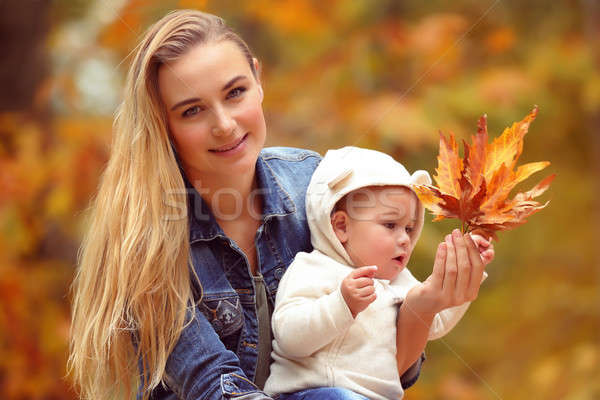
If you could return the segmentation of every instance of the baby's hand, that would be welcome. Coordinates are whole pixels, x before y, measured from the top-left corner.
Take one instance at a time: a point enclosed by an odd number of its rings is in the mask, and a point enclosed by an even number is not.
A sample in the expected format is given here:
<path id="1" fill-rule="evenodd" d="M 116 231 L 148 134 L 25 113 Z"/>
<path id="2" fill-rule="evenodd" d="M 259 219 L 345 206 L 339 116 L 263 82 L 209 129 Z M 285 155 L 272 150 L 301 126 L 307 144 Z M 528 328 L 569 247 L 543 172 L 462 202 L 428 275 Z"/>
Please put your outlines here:
<path id="1" fill-rule="evenodd" d="M 488 265 L 494 259 L 495 255 L 494 247 L 491 241 L 486 240 L 483 236 L 476 234 L 471 234 L 471 236 L 476 246 L 477 246 L 484 265 Z"/>
<path id="2" fill-rule="evenodd" d="M 373 277 L 377 269 L 377 266 L 368 266 L 364 267 L 359 267 L 353 270 L 349 275 L 345 277 L 341 284 L 341 293 L 354 318 L 376 299 Z"/>
<path id="3" fill-rule="evenodd" d="M 451 235 L 447 235 L 444 242 L 438 246 L 432 274 L 421 284 L 414 287 L 407 294 L 404 305 L 414 312 L 425 316 L 434 314 L 444 309 L 463 304 L 468 301 L 472 301 L 477 297 L 484 270 L 484 263 L 477 246 L 469 234 L 463 235 L 456 229 Z"/>

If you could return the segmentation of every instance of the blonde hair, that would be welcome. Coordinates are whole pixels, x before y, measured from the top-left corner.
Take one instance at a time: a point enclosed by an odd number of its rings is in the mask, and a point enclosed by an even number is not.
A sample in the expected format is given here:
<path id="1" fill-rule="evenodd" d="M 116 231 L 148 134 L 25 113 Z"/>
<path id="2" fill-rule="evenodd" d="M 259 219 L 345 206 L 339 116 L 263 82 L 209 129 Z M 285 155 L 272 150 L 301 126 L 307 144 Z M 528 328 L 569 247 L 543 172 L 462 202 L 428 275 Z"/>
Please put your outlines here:
<path id="1" fill-rule="evenodd" d="M 246 57 L 255 76 L 253 58 L 246 44 L 219 17 L 193 10 L 180 10 L 168 14 L 151 27 L 139 45 L 127 77 L 123 101 L 116 112 L 111 155 L 92 205 L 88 231 L 83 240 L 79 256 L 79 266 L 73 285 L 72 321 L 68 369 L 85 399 L 133 398 L 141 384 L 145 399 L 149 397 L 150 391 L 163 381 L 167 359 L 187 321 L 194 316 L 193 270 L 190 266 L 189 230 L 187 217 L 172 219 L 167 218 L 174 200 L 187 213 L 185 186 L 170 139 L 164 107 L 158 93 L 158 69 L 161 64 L 174 61 L 198 44 L 227 40 L 234 41 Z"/>

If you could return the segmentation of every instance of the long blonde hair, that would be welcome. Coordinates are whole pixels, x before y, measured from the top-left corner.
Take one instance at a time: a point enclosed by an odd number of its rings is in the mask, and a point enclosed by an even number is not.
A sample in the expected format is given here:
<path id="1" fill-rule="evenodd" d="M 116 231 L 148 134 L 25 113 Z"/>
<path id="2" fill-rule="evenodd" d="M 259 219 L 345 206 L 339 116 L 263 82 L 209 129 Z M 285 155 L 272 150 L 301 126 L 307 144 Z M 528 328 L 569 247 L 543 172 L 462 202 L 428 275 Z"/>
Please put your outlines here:
<path id="1" fill-rule="evenodd" d="M 79 266 L 73 285 L 72 325 L 68 368 L 84 399 L 113 399 L 134 397 L 141 383 L 145 399 L 163 379 L 167 360 L 195 306 L 192 285 L 193 268 L 189 265 L 189 234 L 185 186 L 170 139 L 164 107 L 158 93 L 158 68 L 162 64 L 176 60 L 195 45 L 217 41 L 230 40 L 236 43 L 249 62 L 252 72 L 256 75 L 249 47 L 218 17 L 194 10 L 179 10 L 166 15 L 149 29 L 138 47 L 127 77 L 123 101 L 116 113 L 110 159 L 101 179 L 97 195 L 92 203 L 89 228 L 83 240 L 79 256 Z M 175 201 L 186 214 L 178 219 L 168 218 Z"/>

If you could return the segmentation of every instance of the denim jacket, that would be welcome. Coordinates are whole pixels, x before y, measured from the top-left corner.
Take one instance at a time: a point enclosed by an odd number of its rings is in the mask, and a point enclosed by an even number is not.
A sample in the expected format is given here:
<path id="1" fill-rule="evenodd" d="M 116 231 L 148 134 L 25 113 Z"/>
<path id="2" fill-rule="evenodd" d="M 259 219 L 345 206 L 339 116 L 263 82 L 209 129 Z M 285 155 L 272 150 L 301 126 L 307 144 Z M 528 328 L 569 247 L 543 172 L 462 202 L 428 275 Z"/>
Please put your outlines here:
<path id="1" fill-rule="evenodd" d="M 184 329 L 167 362 L 165 380 L 167 387 L 159 386 L 151 395 L 151 399 L 234 399 L 247 400 L 270 399 L 253 384 L 258 353 L 258 323 L 253 284 L 249 264 L 242 250 L 221 229 L 206 204 L 187 181 L 189 192 L 188 201 L 191 257 L 194 269 L 201 283 L 201 288 L 195 288 L 200 300 L 193 320 Z M 310 252 L 312 248 L 305 210 L 305 193 L 313 172 L 321 159 L 320 155 L 311 151 L 291 148 L 275 147 L 262 149 L 256 164 L 257 185 L 263 198 L 263 219 L 255 238 L 258 265 L 266 286 L 268 300 L 274 305 L 278 283 L 297 252 Z M 409 385 L 416 381 L 420 368 L 420 361 L 415 371 L 411 372 Z"/>

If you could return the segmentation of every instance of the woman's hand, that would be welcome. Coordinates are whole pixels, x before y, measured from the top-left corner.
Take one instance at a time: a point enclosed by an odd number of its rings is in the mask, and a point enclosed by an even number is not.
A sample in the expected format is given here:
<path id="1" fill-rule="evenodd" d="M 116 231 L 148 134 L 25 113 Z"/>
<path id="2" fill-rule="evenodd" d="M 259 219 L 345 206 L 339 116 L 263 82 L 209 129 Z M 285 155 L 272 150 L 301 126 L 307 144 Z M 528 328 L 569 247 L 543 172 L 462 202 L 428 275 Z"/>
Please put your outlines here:
<path id="1" fill-rule="evenodd" d="M 440 311 L 450 307 L 461 305 L 468 301 L 472 301 L 477 298 L 485 265 L 477 244 L 470 234 L 462 235 L 459 230 L 454 230 L 451 235 L 447 235 L 444 241 L 438 246 L 432 274 L 422 283 L 409 291 L 405 300 L 407 307 L 425 317 L 431 317 Z M 490 243 L 484 251 L 489 251 Z M 493 247 L 491 253 L 493 259 Z M 478 239 L 481 244 L 486 245 Z"/>
<path id="2" fill-rule="evenodd" d="M 470 234 L 479 251 L 483 262 L 487 266 L 494 259 L 495 255 L 494 247 L 492 243 L 484 238 L 484 237 L 478 234 Z"/>

